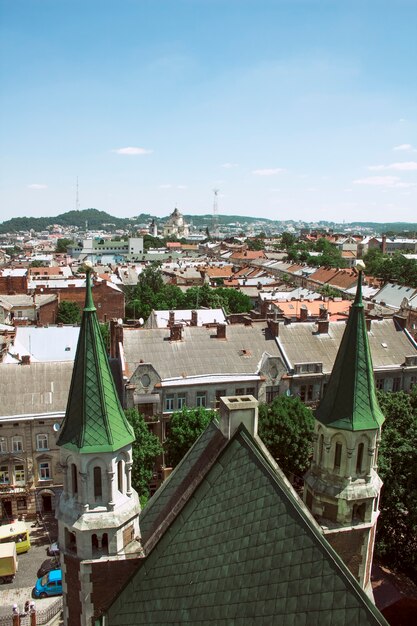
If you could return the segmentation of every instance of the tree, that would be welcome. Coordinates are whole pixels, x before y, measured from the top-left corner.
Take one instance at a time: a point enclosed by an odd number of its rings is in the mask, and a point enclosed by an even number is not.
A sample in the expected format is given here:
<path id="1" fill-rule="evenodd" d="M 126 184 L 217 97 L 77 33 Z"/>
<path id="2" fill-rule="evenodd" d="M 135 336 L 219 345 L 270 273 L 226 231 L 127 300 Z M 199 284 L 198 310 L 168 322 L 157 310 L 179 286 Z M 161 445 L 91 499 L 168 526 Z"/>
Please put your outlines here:
<path id="1" fill-rule="evenodd" d="M 57 323 L 68 324 L 76 325 L 80 323 L 81 316 L 81 312 L 79 307 L 76 302 L 69 301 L 61 301 L 58 307 L 57 319 Z"/>
<path id="2" fill-rule="evenodd" d="M 61 238 L 57 240 L 56 251 L 58 253 L 67 253 L 68 246 L 74 242 L 70 239 L 66 238 Z"/>
<path id="3" fill-rule="evenodd" d="M 203 408 L 189 408 L 185 407 L 182 409 L 172 414 L 170 422 L 169 433 L 165 441 L 164 448 L 167 455 L 169 464 L 174 467 L 178 464 L 198 437 L 205 429 L 209 423 L 216 415 L 215 411 Z"/>
<path id="4" fill-rule="evenodd" d="M 391 393 L 379 392 L 378 399 L 386 420 L 382 428 L 381 441 L 379 453 L 379 473 L 383 481 L 380 503 L 380 515 L 377 527 L 376 550 L 378 554 L 386 559 L 389 565 L 403 569 L 416 579 L 417 575 L 417 411 L 417 389 L 409 395 L 403 392 Z"/>
<path id="5" fill-rule="evenodd" d="M 152 478 L 155 463 L 159 455 L 162 454 L 162 446 L 158 438 L 149 429 L 142 414 L 135 409 L 127 409 L 125 414 L 134 431 L 135 436 L 135 440 L 132 447 L 133 462 L 132 471 L 132 485 L 139 495 L 143 506 L 149 496 L 149 483 Z"/>
<path id="6" fill-rule="evenodd" d="M 292 234 L 288 232 L 284 232 L 281 237 L 281 247 L 282 247 L 286 250 L 287 250 L 295 245 L 296 241 L 296 237 Z"/>
<path id="7" fill-rule="evenodd" d="M 314 428 L 314 419 L 311 409 L 305 406 L 298 397 L 277 396 L 271 404 L 260 404 L 259 409 L 259 435 L 285 474 L 289 477 L 293 475 L 301 477 L 309 466 L 312 452 L 312 439 Z"/>

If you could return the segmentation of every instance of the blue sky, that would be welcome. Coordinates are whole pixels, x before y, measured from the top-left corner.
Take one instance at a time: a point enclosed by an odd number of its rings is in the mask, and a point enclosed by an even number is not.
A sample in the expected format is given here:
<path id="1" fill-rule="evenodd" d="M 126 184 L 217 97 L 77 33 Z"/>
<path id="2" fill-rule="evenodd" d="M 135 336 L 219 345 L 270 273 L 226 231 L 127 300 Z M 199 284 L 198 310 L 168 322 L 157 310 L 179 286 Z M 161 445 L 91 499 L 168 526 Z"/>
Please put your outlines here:
<path id="1" fill-rule="evenodd" d="M 133 216 L 143 212 L 166 217 L 176 205 L 182 212 L 200 214 L 213 211 L 213 189 L 219 189 L 218 212 L 281 219 L 390 221 L 417 220 L 417 0 L 0 0 L 0 177 L 0 221 L 16 216 L 52 216 L 76 207 L 76 181 L 78 176 L 80 208 L 94 207 L 119 216 Z"/>

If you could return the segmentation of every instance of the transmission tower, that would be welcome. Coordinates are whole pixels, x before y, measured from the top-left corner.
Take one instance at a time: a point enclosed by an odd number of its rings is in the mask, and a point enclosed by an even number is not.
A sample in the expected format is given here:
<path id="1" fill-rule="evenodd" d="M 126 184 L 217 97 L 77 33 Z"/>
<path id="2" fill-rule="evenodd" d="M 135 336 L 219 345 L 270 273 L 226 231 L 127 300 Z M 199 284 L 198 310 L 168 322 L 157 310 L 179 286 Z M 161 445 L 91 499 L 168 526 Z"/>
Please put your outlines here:
<path id="1" fill-rule="evenodd" d="M 219 189 L 213 189 L 214 198 L 213 199 L 213 206 L 212 227 L 212 236 L 217 238 L 218 234 L 218 230 L 219 226 L 218 221 L 218 197 Z"/>

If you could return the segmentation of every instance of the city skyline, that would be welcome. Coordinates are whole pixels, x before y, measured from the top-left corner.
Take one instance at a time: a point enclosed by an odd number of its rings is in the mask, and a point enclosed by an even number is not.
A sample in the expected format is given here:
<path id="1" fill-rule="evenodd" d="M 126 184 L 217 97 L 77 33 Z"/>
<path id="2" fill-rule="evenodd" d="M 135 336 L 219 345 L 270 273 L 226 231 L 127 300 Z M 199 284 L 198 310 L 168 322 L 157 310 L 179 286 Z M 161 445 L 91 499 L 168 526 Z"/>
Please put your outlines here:
<path id="1" fill-rule="evenodd" d="M 218 0 L 134 1 L 24 0 L 18 4 L 0 0 L 2 41 L 1 68 L 3 91 L 0 101 L 1 222 L 14 216 L 53 216 L 77 207 L 77 177 L 79 208 L 93 207 L 121 217 L 147 213 L 163 218 L 176 206 L 184 214 L 207 214 L 213 210 L 213 189 L 219 189 L 218 210 L 223 214 L 312 221 L 413 221 L 417 210 L 417 105 L 414 63 L 417 51 L 415 32 L 417 5 L 407 0 L 334 3 L 327 0 Z"/>

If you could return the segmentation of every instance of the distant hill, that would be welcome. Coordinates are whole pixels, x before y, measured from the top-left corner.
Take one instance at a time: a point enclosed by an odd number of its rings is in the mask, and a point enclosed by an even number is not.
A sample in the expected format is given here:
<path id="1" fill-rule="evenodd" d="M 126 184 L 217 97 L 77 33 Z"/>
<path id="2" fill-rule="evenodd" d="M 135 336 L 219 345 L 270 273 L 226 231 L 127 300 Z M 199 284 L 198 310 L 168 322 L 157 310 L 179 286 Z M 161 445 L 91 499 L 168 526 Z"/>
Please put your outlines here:
<path id="1" fill-rule="evenodd" d="M 124 218 L 116 217 L 94 208 L 76 211 L 72 210 L 53 217 L 16 217 L 0 223 L 0 234 L 34 230 L 38 232 L 46 230 L 48 226 L 55 224 L 63 226 L 72 226 L 84 230 L 88 223 L 88 229 L 95 230 L 102 230 L 111 232 L 117 229 L 127 229 L 132 228 L 139 224 L 150 224 L 152 219 L 156 219 L 157 223 L 164 223 L 168 217 L 158 218 L 149 214 L 142 214 L 132 217 Z M 336 230 L 349 228 L 353 230 L 364 227 L 369 228 L 378 233 L 403 233 L 407 232 L 414 235 L 417 231 L 417 223 L 398 222 L 388 223 L 366 222 L 353 222 L 349 224 L 340 224 L 333 222 L 321 222 L 317 222 L 321 228 L 326 227 Z M 293 220 L 273 220 L 266 218 L 219 214 L 217 218 L 219 225 L 224 225 L 233 223 L 241 224 L 264 223 L 265 227 L 282 228 L 301 224 Z M 213 220 L 213 214 L 204 215 L 184 215 L 187 222 L 192 222 L 196 228 L 204 229 L 208 227 L 210 231 Z M 303 222 L 304 226 L 308 227 L 309 223 Z"/>

